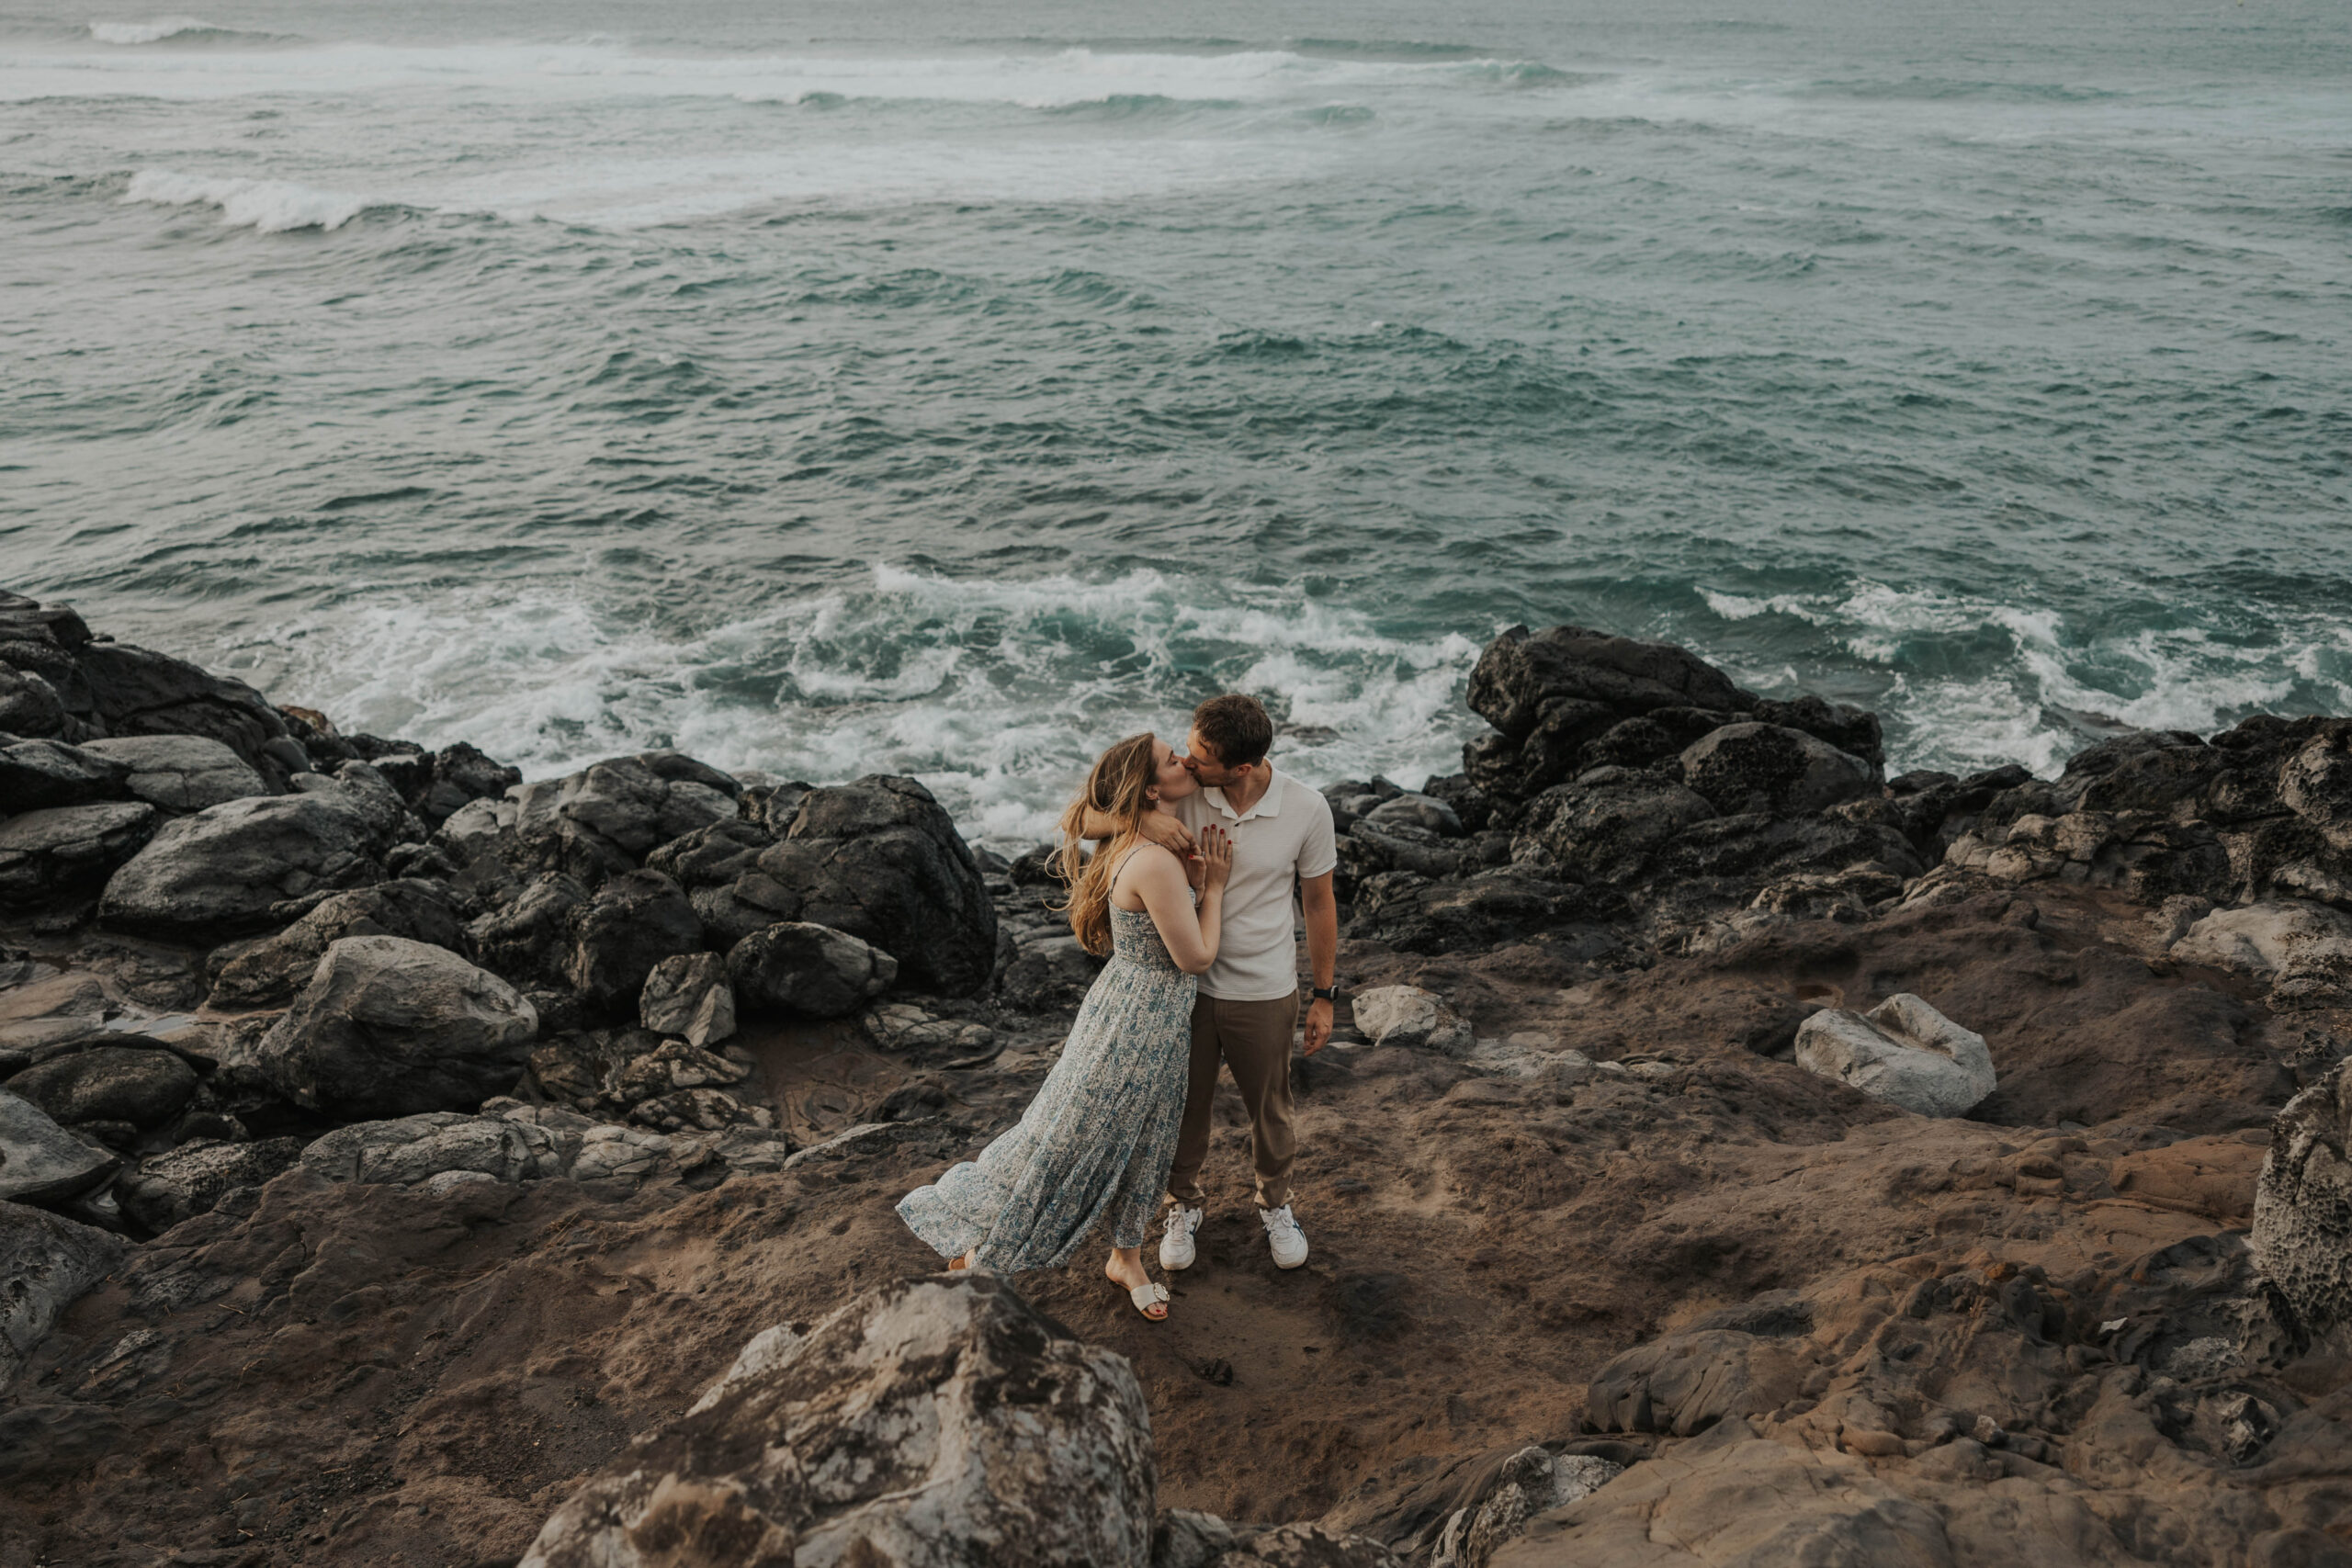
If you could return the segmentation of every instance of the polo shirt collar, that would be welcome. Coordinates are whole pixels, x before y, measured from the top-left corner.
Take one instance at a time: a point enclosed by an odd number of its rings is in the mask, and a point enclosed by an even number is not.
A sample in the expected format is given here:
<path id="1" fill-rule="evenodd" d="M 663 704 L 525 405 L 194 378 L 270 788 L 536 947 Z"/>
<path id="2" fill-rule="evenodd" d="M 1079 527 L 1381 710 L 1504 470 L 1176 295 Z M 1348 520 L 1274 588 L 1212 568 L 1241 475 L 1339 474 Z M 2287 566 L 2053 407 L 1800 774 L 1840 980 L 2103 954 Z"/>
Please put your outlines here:
<path id="1" fill-rule="evenodd" d="M 1204 786 L 1204 793 L 1221 812 L 1237 822 L 1245 821 L 1257 817 L 1273 818 L 1279 816 L 1279 802 L 1288 777 L 1278 769 L 1272 770 L 1272 776 L 1265 793 L 1248 813 L 1237 814 L 1227 800 L 1222 786 Z"/>

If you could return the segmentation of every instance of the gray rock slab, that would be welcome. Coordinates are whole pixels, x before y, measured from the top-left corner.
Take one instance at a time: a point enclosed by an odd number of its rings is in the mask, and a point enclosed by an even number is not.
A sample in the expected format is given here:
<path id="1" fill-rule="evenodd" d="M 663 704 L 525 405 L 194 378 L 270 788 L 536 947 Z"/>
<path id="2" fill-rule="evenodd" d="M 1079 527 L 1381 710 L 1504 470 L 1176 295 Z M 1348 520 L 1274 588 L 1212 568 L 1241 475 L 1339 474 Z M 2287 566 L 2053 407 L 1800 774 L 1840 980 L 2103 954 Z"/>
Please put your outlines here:
<path id="1" fill-rule="evenodd" d="M 26 1202 L 60 1202 L 96 1187 L 121 1165 L 118 1156 L 90 1145 L 64 1132 L 48 1113 L 20 1096 L 0 1089 L 0 1200 Z"/>
<path id="2" fill-rule="evenodd" d="M 5 1290 L 0 1288 L 0 1390 L 11 1382 L 67 1308 L 121 1261 L 127 1245 L 117 1235 L 15 1202 L 0 1201 L 0 1258 L 8 1260 Z"/>

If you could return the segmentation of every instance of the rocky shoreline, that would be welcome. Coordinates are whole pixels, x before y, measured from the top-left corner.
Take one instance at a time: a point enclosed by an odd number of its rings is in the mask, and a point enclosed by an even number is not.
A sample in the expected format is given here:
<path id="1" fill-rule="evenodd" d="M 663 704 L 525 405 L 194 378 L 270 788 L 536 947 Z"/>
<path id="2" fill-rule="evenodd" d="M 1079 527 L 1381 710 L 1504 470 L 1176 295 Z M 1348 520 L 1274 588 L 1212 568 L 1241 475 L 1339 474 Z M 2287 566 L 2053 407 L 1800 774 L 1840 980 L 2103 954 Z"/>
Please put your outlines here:
<path id="1" fill-rule="evenodd" d="M 1452 777 L 1332 784 L 1351 1018 L 1299 1076 L 1308 1269 L 1277 1277 L 1246 1219 L 1238 1120 L 1221 1121 L 1210 1174 L 1227 1190 L 1162 1330 L 1076 1270 L 1006 1282 L 942 1277 L 888 1205 L 1018 1114 L 1094 970 L 1048 908 L 1042 859 L 976 852 L 919 783 L 880 776 L 818 786 L 652 751 L 532 784 L 481 752 L 356 735 L 177 659 L 108 640 L 72 609 L 0 595 L 0 1565 L 394 1562 L 1385 1564 L 2352 1563 L 2352 719 L 2255 717 L 2219 736 L 2127 733 L 2082 752 L 2060 775 L 1887 773 L 1875 716 L 1815 698 L 1761 700 L 1685 650 L 1567 627 L 1504 633 L 1481 657 L 1468 700 L 1491 727 Z"/>

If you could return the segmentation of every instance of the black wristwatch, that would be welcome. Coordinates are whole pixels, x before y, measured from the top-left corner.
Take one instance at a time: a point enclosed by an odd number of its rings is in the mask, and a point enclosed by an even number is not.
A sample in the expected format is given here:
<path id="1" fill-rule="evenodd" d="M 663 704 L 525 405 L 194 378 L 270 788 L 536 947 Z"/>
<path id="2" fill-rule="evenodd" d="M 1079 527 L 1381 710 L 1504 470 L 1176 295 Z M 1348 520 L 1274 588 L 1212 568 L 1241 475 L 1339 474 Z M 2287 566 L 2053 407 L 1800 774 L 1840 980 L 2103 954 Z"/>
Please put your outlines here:
<path id="1" fill-rule="evenodd" d="M 1313 998 L 1328 1000 L 1336 1003 L 1340 994 L 1340 988 L 1338 984 L 1328 987 L 1310 987 L 1310 994 Z"/>

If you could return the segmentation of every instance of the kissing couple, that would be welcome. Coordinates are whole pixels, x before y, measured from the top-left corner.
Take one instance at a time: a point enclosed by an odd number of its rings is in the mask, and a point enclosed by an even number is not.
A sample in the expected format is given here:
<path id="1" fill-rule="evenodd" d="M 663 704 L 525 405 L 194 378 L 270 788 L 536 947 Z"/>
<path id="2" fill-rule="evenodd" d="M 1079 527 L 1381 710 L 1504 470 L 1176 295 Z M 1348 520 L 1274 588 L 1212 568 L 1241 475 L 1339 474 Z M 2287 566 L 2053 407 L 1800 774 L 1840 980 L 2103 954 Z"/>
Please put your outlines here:
<path id="1" fill-rule="evenodd" d="M 1290 1063 L 1294 1029 L 1301 1029 L 1295 929 L 1303 915 L 1314 986 L 1302 1029 L 1304 1054 L 1320 1050 L 1332 1032 L 1337 934 L 1333 814 L 1321 795 L 1268 762 L 1274 728 L 1254 698 L 1227 694 L 1200 705 L 1182 751 L 1147 733 L 1117 741 L 1098 759 L 1062 819 L 1057 874 L 1070 890 L 1067 911 L 1079 942 L 1108 961 L 1086 996 L 1058 1059 L 1020 1120 L 978 1155 L 901 1200 L 897 1211 L 916 1235 L 958 1268 L 984 1266 L 1005 1274 L 1065 1265 L 1091 1231 L 1107 1226 L 1112 1248 L 1104 1271 L 1148 1320 L 1165 1319 L 1170 1295 L 1142 1263 L 1141 1245 L 1166 1195 L 1159 1263 L 1169 1272 L 1192 1267 L 1205 1201 L 1201 1183 L 1220 1062 L 1230 1070 L 1250 1119 L 1256 1201 L 1275 1266 L 1294 1269 L 1307 1260 L 1308 1243 L 1290 1206 L 1290 1174 L 1295 1155 Z"/>

